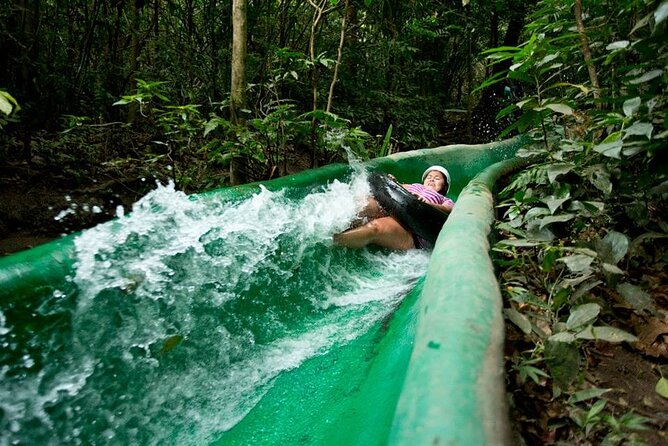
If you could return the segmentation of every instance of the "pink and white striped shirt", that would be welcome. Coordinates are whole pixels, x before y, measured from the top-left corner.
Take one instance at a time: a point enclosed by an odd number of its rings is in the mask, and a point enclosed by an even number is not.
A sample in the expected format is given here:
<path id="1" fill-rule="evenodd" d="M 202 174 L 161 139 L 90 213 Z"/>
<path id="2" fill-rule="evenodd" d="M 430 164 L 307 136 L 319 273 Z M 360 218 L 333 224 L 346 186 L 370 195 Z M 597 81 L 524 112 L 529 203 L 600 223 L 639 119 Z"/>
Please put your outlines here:
<path id="1" fill-rule="evenodd" d="M 416 183 L 412 184 L 408 184 L 404 186 L 410 193 L 415 194 L 423 198 L 427 201 L 434 204 L 448 204 L 452 206 L 454 205 L 454 202 L 450 199 L 437 192 L 422 185 L 423 184 Z"/>

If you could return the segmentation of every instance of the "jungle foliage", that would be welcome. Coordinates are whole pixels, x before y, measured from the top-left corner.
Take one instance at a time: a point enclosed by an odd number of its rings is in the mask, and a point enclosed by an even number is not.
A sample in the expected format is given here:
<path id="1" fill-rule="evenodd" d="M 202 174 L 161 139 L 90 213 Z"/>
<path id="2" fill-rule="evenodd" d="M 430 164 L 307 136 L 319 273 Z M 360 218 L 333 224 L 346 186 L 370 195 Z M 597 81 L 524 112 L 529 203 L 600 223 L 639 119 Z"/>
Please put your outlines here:
<path id="1" fill-rule="evenodd" d="M 232 0 L 35 0 L 1 1 L 0 6 L 0 46 L 5 62 L 0 68 L 0 86 L 14 96 L 22 108 L 15 125 L 4 126 L 2 156 L 42 162 L 85 176 L 92 173 L 91 163 L 121 165 L 130 171 L 148 163 L 163 176 L 172 176 L 180 187 L 191 191 L 226 183 L 225 165 L 236 155 L 245 157 L 249 179 L 265 179 L 297 169 L 344 159 L 344 145 L 363 158 L 375 156 L 386 150 L 403 150 L 435 145 L 443 141 L 444 110 L 454 110 L 470 124 L 461 126 L 457 142 L 489 140 L 493 135 L 472 134 L 471 113 L 479 95 L 470 92 L 485 74 L 480 51 L 503 42 L 507 35 L 514 45 L 526 11 L 525 2 L 510 0 L 493 2 L 365 0 L 249 1 L 247 8 L 246 108 L 242 110 L 242 127 L 229 114 L 232 55 Z M 297 162 L 305 154 L 308 162 Z"/>
<path id="2" fill-rule="evenodd" d="M 646 444 L 638 432 L 652 428 L 663 430 L 665 419 L 650 412 L 638 413 L 638 407 L 621 408 L 608 388 L 601 388 L 590 372 L 595 342 L 626 343 L 656 362 L 656 393 L 668 398 L 661 365 L 668 356 L 664 335 L 668 334 L 666 289 L 668 166 L 666 156 L 668 125 L 666 120 L 668 48 L 667 32 L 668 2 L 644 1 L 568 2 L 546 0 L 540 1 L 525 28 L 521 45 L 499 47 L 485 51 L 492 65 L 510 61 L 509 69 L 487 79 L 486 86 L 504 80 L 518 93 L 517 100 L 499 113 L 498 118 L 512 116 L 512 123 L 501 135 L 516 131 L 533 136 L 536 144 L 522 153 L 533 161 L 501 193 L 499 230 L 501 238 L 494 248 L 501 271 L 502 288 L 507 298 L 506 318 L 516 326 L 516 347 L 509 361 L 514 396 L 533 394 L 534 402 L 517 401 L 525 435 L 537 442 L 563 441 L 580 444 Z M 531 413 L 541 399 L 546 403 L 539 411 L 552 414 L 535 421 Z"/>
<path id="3" fill-rule="evenodd" d="M 315 165 L 344 159 L 346 147 L 362 158 L 445 143 L 481 142 L 522 133 L 536 142 L 522 153 L 531 161 L 502 191 L 494 252 L 506 303 L 509 330 L 508 385 L 521 435 L 528 444 L 645 444 L 646 432 L 665 430 L 666 421 L 651 411 L 622 406 L 611 390 L 592 379 L 591 369 L 599 345 L 622 343 L 655 363 L 656 394 L 668 399 L 668 381 L 664 378 L 668 349 L 666 252 L 667 224 L 666 106 L 668 77 L 668 0 L 492 0 L 306 0 L 248 1 L 247 16 L 246 105 L 239 120 L 230 116 L 232 0 L 0 0 L 0 146 L 0 158 L 60 171 L 80 184 L 104 176 L 172 178 L 179 188 L 192 192 L 229 183 L 228 167 L 233 157 L 244 158 L 249 180 L 267 179 Z"/>

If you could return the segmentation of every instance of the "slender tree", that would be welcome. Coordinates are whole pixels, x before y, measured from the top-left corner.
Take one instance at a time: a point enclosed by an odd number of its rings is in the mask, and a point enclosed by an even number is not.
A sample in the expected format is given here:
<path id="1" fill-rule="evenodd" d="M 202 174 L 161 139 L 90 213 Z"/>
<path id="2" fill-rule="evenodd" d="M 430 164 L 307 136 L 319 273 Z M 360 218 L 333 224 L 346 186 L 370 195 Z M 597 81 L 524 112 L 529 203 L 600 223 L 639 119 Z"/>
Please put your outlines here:
<path id="1" fill-rule="evenodd" d="M 245 108 L 246 100 L 246 63 L 247 41 L 247 0 L 233 0 L 233 11 L 232 18 L 233 26 L 232 49 L 231 80 L 230 111 L 231 118 L 233 123 L 239 125 L 243 124 L 243 119 L 241 115 L 241 110 Z M 233 185 L 245 182 L 242 173 L 240 156 L 234 156 L 230 164 L 230 181 Z"/>
<path id="2" fill-rule="evenodd" d="M 591 50 L 586 32 L 582 15 L 582 0 L 575 0 L 574 5 L 574 12 L 577 30 L 580 40 L 580 49 L 583 55 L 588 71 L 589 76 L 593 89 L 594 98 L 598 99 L 600 96 L 600 88 L 597 73 L 593 61 Z"/>
<path id="3" fill-rule="evenodd" d="M 337 81 L 339 67 L 341 64 L 343 48 L 345 36 L 346 28 L 346 24 L 347 18 L 350 13 L 349 4 L 350 6 L 350 0 L 345 0 L 345 5 L 344 10 L 342 15 L 341 28 L 338 50 L 337 51 L 337 60 L 334 69 L 333 77 L 330 85 L 326 111 L 330 113 L 334 92 L 334 88 Z"/>

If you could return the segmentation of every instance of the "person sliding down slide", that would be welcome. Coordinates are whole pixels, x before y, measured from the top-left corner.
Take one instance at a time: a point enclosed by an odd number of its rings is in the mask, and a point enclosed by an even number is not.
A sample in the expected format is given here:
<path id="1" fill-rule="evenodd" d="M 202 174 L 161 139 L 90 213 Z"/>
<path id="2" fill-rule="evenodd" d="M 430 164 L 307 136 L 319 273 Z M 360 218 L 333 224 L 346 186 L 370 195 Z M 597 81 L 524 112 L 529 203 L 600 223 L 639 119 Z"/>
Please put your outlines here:
<path id="1" fill-rule="evenodd" d="M 360 248 L 373 244 L 386 248 L 401 250 L 432 248 L 438 232 L 454 205 L 453 201 L 445 196 L 449 190 L 450 180 L 449 172 L 444 167 L 436 165 L 428 168 L 422 175 L 422 184 L 418 183 L 398 185 L 386 183 L 385 187 L 380 187 L 381 180 L 373 177 L 370 180 L 374 196 L 369 198 L 367 206 L 359 213 L 360 217 L 370 219 L 367 223 L 334 235 L 333 242 L 337 245 L 352 248 Z M 438 222 L 417 222 L 421 215 L 409 215 L 417 206 L 407 206 L 403 203 L 392 202 L 392 198 L 402 195 L 398 188 L 402 188 L 414 196 L 416 201 L 430 205 L 431 209 L 425 216 Z M 438 211 L 434 219 L 434 209 Z"/>

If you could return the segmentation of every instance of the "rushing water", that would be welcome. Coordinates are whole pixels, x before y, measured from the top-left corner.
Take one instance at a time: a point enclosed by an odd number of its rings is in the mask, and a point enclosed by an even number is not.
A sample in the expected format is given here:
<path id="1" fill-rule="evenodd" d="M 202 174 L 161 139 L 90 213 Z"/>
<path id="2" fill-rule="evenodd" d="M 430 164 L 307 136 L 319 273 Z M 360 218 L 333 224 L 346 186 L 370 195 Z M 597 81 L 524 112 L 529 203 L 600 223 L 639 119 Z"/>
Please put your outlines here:
<path id="1" fill-rule="evenodd" d="M 77 258 L 73 275 L 55 289 L 44 290 L 0 306 L 0 444 L 205 444 L 240 421 L 271 387 L 275 377 L 354 339 L 392 312 L 426 269 L 428 255 L 420 251 L 351 250 L 332 246 L 331 235 L 344 229 L 357 211 L 367 190 L 365 172 L 357 172 L 348 183 L 335 181 L 298 199 L 264 189 L 247 200 L 234 202 L 216 198 L 216 194 L 193 200 L 169 186 L 160 187 L 139 201 L 130 214 L 84 232 L 75 241 Z"/>

